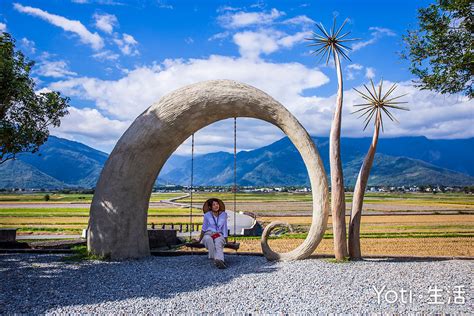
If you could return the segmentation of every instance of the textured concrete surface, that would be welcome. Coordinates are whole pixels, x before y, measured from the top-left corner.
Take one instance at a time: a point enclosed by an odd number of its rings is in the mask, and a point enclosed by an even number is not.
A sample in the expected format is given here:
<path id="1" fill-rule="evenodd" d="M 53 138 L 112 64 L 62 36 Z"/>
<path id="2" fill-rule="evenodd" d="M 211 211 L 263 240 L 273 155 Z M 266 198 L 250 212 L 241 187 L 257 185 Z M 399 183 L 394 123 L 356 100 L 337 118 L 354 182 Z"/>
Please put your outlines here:
<path id="1" fill-rule="evenodd" d="M 264 92 L 246 84 L 228 80 L 213 80 L 190 85 L 177 90 L 165 96 L 141 114 L 133 123 L 120 139 L 106 162 L 98 181 L 90 212 L 88 244 L 89 250 L 96 254 L 118 259 L 143 257 L 149 255 L 149 249 L 146 226 L 148 205 L 154 181 L 167 159 L 189 136 L 206 126 L 217 121 L 234 117 L 246 117 L 264 120 L 278 127 L 288 136 L 300 153 L 307 167 L 313 194 L 313 221 L 307 239 L 294 251 L 284 254 L 279 254 L 272 251 L 264 239 L 262 242 L 263 250 L 268 259 L 274 260 L 278 259 L 287 260 L 302 258 L 312 253 L 319 243 L 326 228 L 329 210 L 327 181 L 322 162 L 315 146 L 306 131 L 291 113 L 282 105 Z"/>

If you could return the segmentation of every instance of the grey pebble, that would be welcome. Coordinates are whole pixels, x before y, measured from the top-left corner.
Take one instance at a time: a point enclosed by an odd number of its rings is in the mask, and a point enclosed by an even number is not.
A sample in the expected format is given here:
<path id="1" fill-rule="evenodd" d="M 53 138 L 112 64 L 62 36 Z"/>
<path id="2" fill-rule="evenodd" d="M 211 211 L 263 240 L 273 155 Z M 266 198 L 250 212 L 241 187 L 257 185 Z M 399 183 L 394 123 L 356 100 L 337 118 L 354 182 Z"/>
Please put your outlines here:
<path id="1" fill-rule="evenodd" d="M 33 314 L 95 314 L 99 313 L 182 314 L 281 314 L 372 313 L 473 314 L 472 294 L 473 288 L 472 270 L 474 266 L 472 260 L 405 260 L 389 259 L 367 260 L 344 263 L 332 263 L 325 259 L 311 259 L 293 262 L 268 262 L 264 257 L 227 255 L 226 260 L 230 268 L 221 271 L 212 266 L 206 256 L 153 257 L 119 262 L 89 261 L 71 264 L 64 262 L 62 255 L 0 254 L 0 314 L 24 313 Z M 407 292 L 403 303 L 401 299 L 401 291 L 411 291 L 412 301 L 407 301 Z M 441 289 L 441 296 L 434 298 L 431 288 Z M 379 303 L 377 294 L 384 286 Z M 459 287 L 464 293 L 454 294 Z"/>

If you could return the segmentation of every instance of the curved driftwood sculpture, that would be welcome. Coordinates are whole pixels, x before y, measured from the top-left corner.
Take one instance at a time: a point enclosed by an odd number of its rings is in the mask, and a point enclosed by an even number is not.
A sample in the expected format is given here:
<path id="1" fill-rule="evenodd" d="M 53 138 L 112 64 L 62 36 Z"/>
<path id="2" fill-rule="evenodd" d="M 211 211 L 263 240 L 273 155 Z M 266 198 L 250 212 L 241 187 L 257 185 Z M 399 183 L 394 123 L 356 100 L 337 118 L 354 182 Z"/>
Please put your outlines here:
<path id="1" fill-rule="evenodd" d="M 329 210 L 327 181 L 322 162 L 313 142 L 303 127 L 287 109 L 267 94 L 251 86 L 230 80 L 218 80 L 199 83 L 184 87 L 165 96 L 138 117 L 120 139 L 108 159 L 99 178 L 90 210 L 89 229 L 87 241 L 89 250 L 94 254 L 119 259 L 144 257 L 150 254 L 147 232 L 147 214 L 150 197 L 155 179 L 168 158 L 190 135 L 213 122 L 234 117 L 247 117 L 260 119 L 276 125 L 287 135 L 299 151 L 307 167 L 313 193 L 313 220 L 309 234 L 304 243 L 292 252 L 280 254 L 274 252 L 268 247 L 265 236 L 262 241 L 264 254 L 271 260 L 280 259 L 287 260 L 307 257 L 313 252 L 321 240 L 326 228 Z"/>

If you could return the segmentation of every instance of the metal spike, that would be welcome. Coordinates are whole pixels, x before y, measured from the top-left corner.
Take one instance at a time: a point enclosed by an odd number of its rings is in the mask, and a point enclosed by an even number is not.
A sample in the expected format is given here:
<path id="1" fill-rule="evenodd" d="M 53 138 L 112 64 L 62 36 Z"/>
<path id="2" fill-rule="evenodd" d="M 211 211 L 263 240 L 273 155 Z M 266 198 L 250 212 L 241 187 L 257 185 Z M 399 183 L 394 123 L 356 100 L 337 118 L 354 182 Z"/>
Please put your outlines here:
<path id="1" fill-rule="evenodd" d="M 343 28 L 344 27 L 348 20 L 348 18 L 346 18 L 341 25 L 338 30 L 334 35 L 336 38 L 340 32 Z"/>
<path id="2" fill-rule="evenodd" d="M 367 120 L 366 118 L 367 121 L 363 129 L 364 130 L 365 130 L 370 121 L 372 117 L 375 112 L 375 108 L 374 108 L 370 115 L 371 116 L 368 116 Z"/>

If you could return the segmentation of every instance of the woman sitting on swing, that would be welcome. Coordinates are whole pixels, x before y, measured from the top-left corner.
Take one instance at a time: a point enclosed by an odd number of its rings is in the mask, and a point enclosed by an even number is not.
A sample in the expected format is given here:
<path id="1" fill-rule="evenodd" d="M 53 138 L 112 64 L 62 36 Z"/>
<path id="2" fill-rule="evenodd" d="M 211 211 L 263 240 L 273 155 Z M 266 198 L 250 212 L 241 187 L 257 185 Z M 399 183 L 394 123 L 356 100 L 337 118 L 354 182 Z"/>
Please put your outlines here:
<path id="1" fill-rule="evenodd" d="M 223 269 L 227 268 L 224 259 L 224 247 L 228 240 L 227 215 L 224 204 L 220 199 L 212 198 L 205 202 L 203 207 L 204 215 L 203 223 L 199 242 L 207 248 L 209 258 L 213 260 L 215 264 L 219 269 Z"/>

